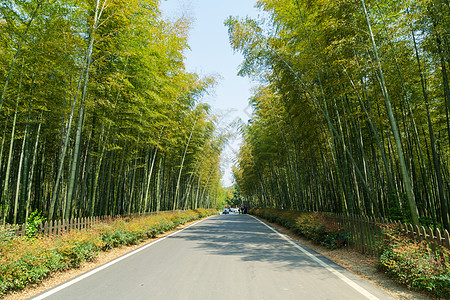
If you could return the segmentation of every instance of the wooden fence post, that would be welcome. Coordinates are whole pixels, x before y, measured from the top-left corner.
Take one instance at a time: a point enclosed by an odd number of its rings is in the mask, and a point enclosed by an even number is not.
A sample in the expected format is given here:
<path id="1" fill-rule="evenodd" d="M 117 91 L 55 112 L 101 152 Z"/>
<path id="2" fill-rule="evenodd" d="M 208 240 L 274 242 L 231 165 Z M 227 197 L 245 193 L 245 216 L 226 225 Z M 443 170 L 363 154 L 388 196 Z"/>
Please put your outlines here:
<path id="1" fill-rule="evenodd" d="M 407 233 L 410 237 L 410 238 L 414 239 L 413 226 L 414 225 L 410 224 L 407 226 Z"/>
<path id="2" fill-rule="evenodd" d="M 48 224 L 48 233 L 49 235 L 53 235 L 53 222 L 51 219 Z"/>
<path id="3" fill-rule="evenodd" d="M 26 224 L 25 223 L 21 225 L 21 235 L 26 235 Z"/>
<path id="4" fill-rule="evenodd" d="M 48 221 L 45 221 L 44 224 L 43 229 L 43 233 L 44 235 L 48 235 Z"/>
<path id="5" fill-rule="evenodd" d="M 375 221 L 373 217 L 369 217 L 368 220 L 368 227 L 370 231 L 368 238 L 370 239 L 370 253 L 371 255 L 375 255 L 377 251 L 376 250 L 377 241 L 376 240 L 377 234 L 376 230 Z"/>
<path id="6" fill-rule="evenodd" d="M 361 216 L 359 217 L 360 221 L 361 239 L 361 241 L 363 252 L 364 253 L 366 254 L 368 252 L 367 241 L 366 242 L 367 237 L 367 233 L 366 229 L 365 218 L 364 216 Z"/>
<path id="7" fill-rule="evenodd" d="M 355 218 L 356 222 L 354 223 L 356 223 L 357 239 L 357 245 L 360 252 L 364 253 L 364 250 L 362 246 L 361 239 L 362 241 L 361 234 L 361 224 L 360 219 L 357 215 Z"/>
<path id="8" fill-rule="evenodd" d="M 57 221 L 56 230 L 56 235 L 60 235 L 61 231 L 61 220 L 59 220 Z"/>
<path id="9" fill-rule="evenodd" d="M 450 249 L 450 235 L 448 230 L 445 230 L 444 232 L 444 236 L 443 245 Z"/>
<path id="10" fill-rule="evenodd" d="M 436 249 L 435 248 L 435 236 L 433 231 L 429 226 L 427 231 L 427 233 L 427 236 L 431 237 L 430 238 L 430 245 L 433 251 L 434 253 Z"/>
<path id="11" fill-rule="evenodd" d="M 436 238 L 435 240 L 437 245 L 442 245 L 443 240 L 442 237 L 440 230 L 437 227 L 436 230 Z"/>

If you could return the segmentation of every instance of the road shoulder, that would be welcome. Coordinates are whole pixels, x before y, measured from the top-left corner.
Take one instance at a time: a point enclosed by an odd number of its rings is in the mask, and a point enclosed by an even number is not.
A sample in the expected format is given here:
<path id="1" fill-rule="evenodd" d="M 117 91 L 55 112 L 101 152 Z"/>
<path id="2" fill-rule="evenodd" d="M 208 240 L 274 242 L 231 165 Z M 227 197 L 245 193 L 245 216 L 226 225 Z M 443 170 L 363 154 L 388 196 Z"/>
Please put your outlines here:
<path id="1" fill-rule="evenodd" d="M 310 249 L 322 255 L 328 259 L 348 270 L 354 274 L 368 281 L 386 292 L 397 299 L 432 299 L 423 294 L 408 290 L 407 288 L 396 283 L 383 273 L 377 269 L 377 258 L 372 256 L 362 254 L 350 249 L 341 249 L 331 250 L 319 245 L 315 244 L 311 241 L 304 238 L 296 234 L 292 231 L 282 226 L 257 217 L 258 219 L 271 226 L 280 232 Z"/>
<path id="2" fill-rule="evenodd" d="M 92 270 L 112 261 L 135 250 L 184 228 L 207 218 L 203 218 L 177 226 L 174 230 L 163 233 L 154 238 L 148 239 L 136 245 L 117 247 L 119 248 L 114 248 L 106 252 L 101 252 L 95 260 L 91 262 L 84 262 L 81 267 L 60 272 L 56 272 L 52 274 L 47 278 L 36 284 L 29 285 L 23 290 L 11 292 L 0 299 L 7 300 L 21 300 L 30 298 L 57 286 L 82 274 Z"/>

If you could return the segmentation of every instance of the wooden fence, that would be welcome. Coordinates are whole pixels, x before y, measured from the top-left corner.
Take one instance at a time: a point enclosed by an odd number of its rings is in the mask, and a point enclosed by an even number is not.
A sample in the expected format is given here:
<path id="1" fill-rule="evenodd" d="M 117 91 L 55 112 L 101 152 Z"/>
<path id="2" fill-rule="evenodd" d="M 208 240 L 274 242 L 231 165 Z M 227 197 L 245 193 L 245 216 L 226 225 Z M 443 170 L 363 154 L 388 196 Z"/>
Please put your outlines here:
<path id="1" fill-rule="evenodd" d="M 442 232 L 438 229 L 426 228 L 422 226 L 414 226 L 410 224 L 403 224 L 399 222 L 395 222 L 385 219 L 378 219 L 373 217 L 351 216 L 336 214 L 326 214 L 330 217 L 335 220 L 340 228 L 346 232 L 350 233 L 349 240 L 349 246 L 365 254 L 377 255 L 384 238 L 383 236 L 382 227 L 383 224 L 387 225 L 392 224 L 399 227 L 404 233 L 413 239 L 419 241 L 426 240 L 434 250 L 438 247 L 445 247 L 450 249 L 450 237 L 449 233 L 446 229 Z"/>
<path id="2" fill-rule="evenodd" d="M 69 232 L 73 230 L 80 230 L 90 228 L 95 225 L 113 220 L 119 218 L 133 218 L 140 217 L 157 214 L 156 212 L 140 213 L 139 215 L 138 213 L 123 215 L 125 216 L 108 216 L 96 217 L 74 218 L 66 220 L 62 220 L 48 221 L 39 224 L 38 234 L 51 235 L 58 235 L 64 232 Z M 10 232 L 14 235 L 18 236 L 22 236 L 26 234 L 26 225 L 25 223 L 21 225 L 7 225 L 3 228 Z"/>
<path id="3" fill-rule="evenodd" d="M 39 224 L 39 229 L 38 233 L 46 235 L 58 235 L 64 232 L 68 232 L 72 230 L 79 230 L 89 228 L 96 224 L 106 221 L 109 217 L 87 217 L 85 218 L 76 218 L 68 220 L 47 221 Z M 10 225 L 10 228 L 14 228 L 14 232 L 16 236 L 21 236 L 26 234 L 26 224 L 23 224 L 19 226 Z"/>
<path id="4" fill-rule="evenodd" d="M 430 228 L 426 228 L 423 226 L 416 226 L 398 223 L 402 231 L 409 235 L 412 239 L 419 240 L 425 240 L 429 242 L 433 245 L 439 246 L 443 246 L 450 249 L 450 235 L 448 230 L 444 230 L 441 234 L 441 231 L 437 228 L 434 230 Z"/>

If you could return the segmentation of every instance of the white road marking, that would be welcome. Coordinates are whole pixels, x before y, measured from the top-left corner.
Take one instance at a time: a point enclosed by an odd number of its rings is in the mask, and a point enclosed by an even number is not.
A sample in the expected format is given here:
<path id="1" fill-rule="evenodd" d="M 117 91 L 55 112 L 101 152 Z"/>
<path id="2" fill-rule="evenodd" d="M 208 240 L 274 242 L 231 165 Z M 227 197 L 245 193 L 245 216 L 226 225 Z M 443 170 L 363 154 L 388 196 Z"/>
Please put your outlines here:
<path id="1" fill-rule="evenodd" d="M 107 268 L 112 265 L 137 253 L 162 241 L 183 231 L 191 227 L 196 225 L 201 222 L 212 217 L 212 216 L 209 217 L 194 223 L 164 237 L 158 239 L 152 242 L 118 258 L 97 268 L 90 271 L 80 276 L 68 281 L 67 282 L 48 291 L 31 299 L 35 300 L 39 300 L 44 299 L 72 285 L 91 276 L 100 271 Z"/>
<path id="2" fill-rule="evenodd" d="M 297 243 L 296 243 L 291 239 L 285 235 L 282 234 L 267 224 L 255 217 L 250 215 L 252 217 L 258 221 L 277 234 L 292 245 L 318 263 L 350 286 L 368 299 L 375 300 L 380 299 L 375 296 L 359 285 L 339 272 L 328 264 L 319 259 L 306 250 Z"/>

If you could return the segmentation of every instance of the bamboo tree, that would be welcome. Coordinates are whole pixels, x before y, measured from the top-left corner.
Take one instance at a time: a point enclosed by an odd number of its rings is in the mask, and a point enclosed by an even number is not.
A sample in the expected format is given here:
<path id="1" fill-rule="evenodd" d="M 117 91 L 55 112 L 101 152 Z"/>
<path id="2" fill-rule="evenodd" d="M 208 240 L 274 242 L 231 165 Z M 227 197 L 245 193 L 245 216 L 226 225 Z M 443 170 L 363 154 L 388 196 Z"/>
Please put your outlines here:
<path id="1" fill-rule="evenodd" d="M 9 186 L 11 166 L 13 158 L 13 153 L 15 134 L 16 124 L 17 118 L 17 114 L 20 98 L 20 93 L 22 81 L 22 75 L 19 84 L 19 92 L 17 96 L 11 133 L 9 152 L 7 162 L 7 166 L 2 194 L 2 207 L 3 225 L 5 225 L 8 216 L 10 205 L 9 200 Z"/>
<path id="2" fill-rule="evenodd" d="M 28 4 L 14 2 L 22 16 L 16 15 L 5 7 L 0 10 L 12 14 L 6 16 L 7 22 L 0 22 L 1 42 L 0 51 L 15 54 L 12 67 L 5 63 L 0 73 L 6 83 L 2 99 L 9 107 L 8 95 L 20 95 L 20 99 L 29 99 L 29 103 L 17 102 L 16 113 L 0 109 L 0 123 L 4 130 L 0 155 L 0 171 L 2 203 L 3 216 L 17 222 L 28 218 L 30 211 L 37 209 L 46 213 L 49 219 L 90 216 L 102 214 L 123 214 L 185 206 L 185 202 L 194 204 L 193 192 L 196 187 L 190 176 L 197 181 L 197 175 L 202 174 L 204 180 L 211 168 L 219 169 L 218 158 L 220 151 L 207 152 L 202 149 L 210 143 L 215 143 L 215 124 L 206 107 L 197 104 L 205 91 L 212 86 L 214 79 L 187 72 L 184 67 L 182 54 L 187 46 L 188 22 L 182 19 L 172 22 L 164 21 L 159 12 L 159 3 L 150 1 L 112 2 L 101 0 L 88 4 L 89 8 L 86 12 L 85 3 L 54 2 L 42 2 L 38 13 L 34 3 Z M 206 197 L 198 205 L 211 206 L 216 201 L 210 197 L 217 194 L 218 177 L 215 171 L 207 185 L 200 181 L 198 188 Z M 18 34 L 12 25 L 20 23 L 19 17 L 26 16 L 29 9 L 33 12 L 32 20 L 23 26 L 26 32 Z M 18 59 L 23 57 L 21 83 L 13 81 Z M 204 153 L 211 164 L 201 164 L 196 175 L 192 175 L 200 156 Z M 25 125 L 24 140 L 17 144 L 17 127 Z M 185 150 L 175 146 L 187 137 L 188 142 Z M 194 127 L 188 122 L 195 117 L 201 118 Z M 14 113 L 16 119 L 13 127 L 9 118 Z M 161 128 L 165 128 L 164 134 L 157 135 Z M 27 106 L 29 114 L 22 114 Z M 6 145 L 11 149 L 7 155 Z M 188 133 L 185 137 L 178 132 Z M 70 106 L 65 105 L 70 98 Z"/>
<path id="3" fill-rule="evenodd" d="M 430 138 L 430 142 L 434 167 L 437 180 L 439 196 L 441 207 L 441 217 L 445 228 L 449 228 L 449 220 L 447 202 L 445 198 L 444 186 L 440 164 L 436 148 L 436 144 L 435 137 L 431 120 L 428 95 L 425 78 L 422 69 L 420 59 L 418 52 L 417 45 L 414 32 L 411 32 L 412 35 L 418 69 L 420 75 L 422 91 L 425 103 L 427 118 L 428 127 Z"/>
<path id="4" fill-rule="evenodd" d="M 25 153 L 25 149 L 28 133 L 28 121 L 27 124 L 22 143 L 22 148 L 19 160 L 19 164 L 18 168 L 17 179 L 15 195 L 14 207 L 13 218 L 13 224 L 16 224 L 18 219 L 19 204 L 20 192 L 21 179 L 23 171 L 22 170 Z"/>
<path id="5" fill-rule="evenodd" d="M 33 178 L 36 162 L 37 153 L 39 144 L 39 140 L 40 136 L 41 128 L 43 117 L 43 113 L 41 110 L 41 114 L 39 123 L 36 135 L 36 139 L 34 149 L 31 167 L 29 177 L 28 185 L 27 189 L 28 193 L 25 208 L 25 220 L 28 220 L 29 212 L 30 211 L 31 197 L 32 190 Z"/>
<path id="6" fill-rule="evenodd" d="M 78 166 L 79 151 L 80 147 L 81 139 L 81 134 L 84 118 L 84 104 L 81 104 L 79 113 L 77 130 L 76 135 L 74 147 L 73 159 L 71 165 L 70 175 L 69 177 L 68 186 L 67 199 L 65 209 L 62 218 L 65 219 L 65 217 L 70 218 L 70 214 L 72 203 L 73 194 L 76 177 L 76 173 Z"/>
<path id="7" fill-rule="evenodd" d="M 173 203 L 173 210 L 176 210 L 178 202 L 178 198 L 180 186 L 180 181 L 184 164 L 187 152 L 192 136 L 194 132 L 195 127 L 197 123 L 198 118 L 198 114 L 196 114 L 195 120 L 188 138 L 184 151 L 178 175 L 178 179 L 177 179 L 175 195 Z"/>
<path id="8" fill-rule="evenodd" d="M 33 12 L 31 17 L 19 41 L 10 67 L 8 73 L 3 89 L 2 93 L 0 97 L 0 113 L 1 111 L 6 94 L 9 83 L 11 79 L 12 73 L 14 69 L 15 63 L 19 56 L 21 51 L 22 46 L 25 41 L 26 40 L 29 29 L 40 7 L 44 1 L 45 0 L 41 0 L 37 5 L 34 11 Z"/>
<path id="9" fill-rule="evenodd" d="M 407 170 L 402 148 L 400 137 L 388 93 L 380 60 L 378 54 L 377 48 L 372 30 L 370 21 L 365 4 L 365 0 L 361 0 L 368 27 L 370 38 L 371 40 L 376 64 L 377 62 L 378 71 L 381 82 L 381 86 L 389 119 L 394 137 L 395 142 L 400 165 L 401 169 L 402 177 L 406 192 L 410 211 L 411 218 L 414 225 L 419 225 L 418 214 L 415 199 L 413 192 L 409 175 Z"/>
<path id="10" fill-rule="evenodd" d="M 164 126 L 161 130 L 156 147 L 155 147 L 150 169 L 148 173 L 144 199 L 144 212 L 146 212 L 148 208 L 148 202 L 149 204 L 148 196 L 149 198 L 150 185 L 153 172 L 153 169 L 155 164 L 159 146 L 159 144 L 161 140 L 162 135 L 164 131 Z"/>
<path id="11" fill-rule="evenodd" d="M 95 32 L 99 25 L 101 16 L 105 7 L 107 0 L 103 2 L 100 8 L 100 0 L 97 0 L 96 3 L 94 13 L 93 23 L 90 29 L 89 36 L 89 45 L 87 50 L 85 67 L 83 71 L 83 79 L 84 77 L 82 93 L 80 102 L 81 102 L 79 117 L 81 121 L 79 121 L 77 129 L 77 135 L 81 134 L 82 118 L 84 109 L 83 104 L 86 97 L 89 74 L 92 58 L 93 49 L 95 36 Z M 72 121 L 74 111 L 77 100 L 77 96 L 76 95 L 80 89 L 81 85 L 81 79 L 79 85 L 76 92 L 73 103 L 72 110 L 70 117 L 63 149 L 59 164 L 59 169 L 56 180 L 53 190 L 52 198 L 50 206 L 49 215 L 49 219 L 52 220 L 54 212 L 55 206 L 58 196 L 59 186 L 63 168 L 64 160 L 67 149 Z M 74 155 L 78 156 L 78 148 Z M 78 142 L 79 145 L 79 139 Z"/>

